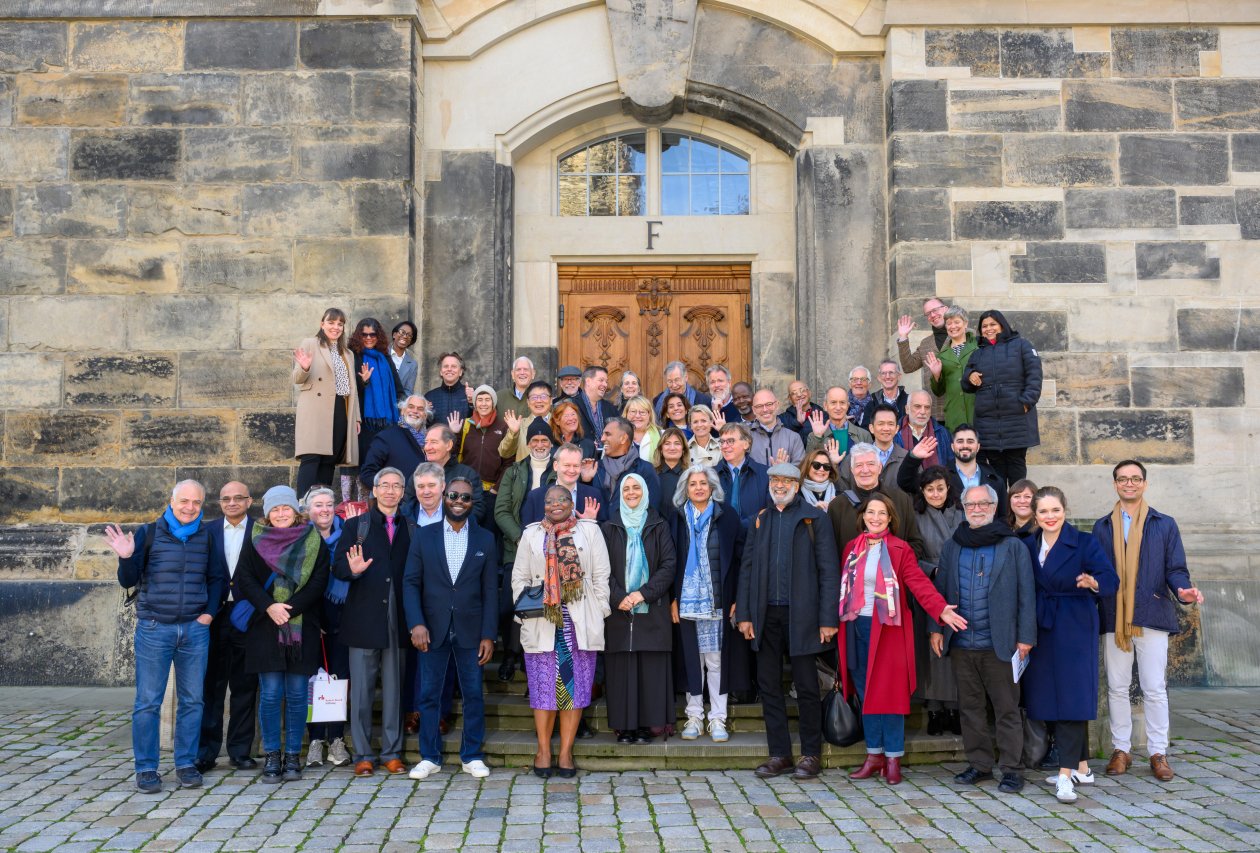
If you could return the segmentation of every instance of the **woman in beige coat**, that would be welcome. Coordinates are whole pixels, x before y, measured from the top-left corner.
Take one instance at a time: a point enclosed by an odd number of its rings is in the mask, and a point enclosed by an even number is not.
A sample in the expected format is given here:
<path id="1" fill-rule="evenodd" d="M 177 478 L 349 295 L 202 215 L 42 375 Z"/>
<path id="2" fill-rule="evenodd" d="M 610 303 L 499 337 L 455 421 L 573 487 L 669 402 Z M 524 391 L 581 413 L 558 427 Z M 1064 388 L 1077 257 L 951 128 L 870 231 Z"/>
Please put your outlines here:
<path id="1" fill-rule="evenodd" d="M 610 563 L 604 537 L 595 522 L 573 517 L 573 499 L 565 487 L 551 486 L 544 495 L 544 520 L 525 527 L 519 542 L 512 574 L 513 601 L 517 600 L 526 587 L 543 586 L 544 616 L 521 620 L 521 637 L 538 742 L 533 772 L 543 779 L 552 775 L 551 736 L 558 714 L 560 722 L 560 752 L 554 773 L 567 779 L 576 775 L 573 748 L 583 709 L 590 704 L 597 652 L 604 649 L 604 620 L 611 613 L 609 593 Z"/>
<path id="2" fill-rule="evenodd" d="M 300 462 L 297 483 L 297 493 L 304 494 L 313 484 L 332 485 L 336 464 L 353 465 L 358 464 L 357 441 L 347 439 L 359 435 L 360 414 L 352 353 L 346 348 L 345 335 L 346 315 L 338 308 L 329 308 L 324 312 L 317 335 L 302 341 L 294 352 L 295 365 L 292 374 L 292 381 L 298 391 L 295 425 L 295 456 Z"/>

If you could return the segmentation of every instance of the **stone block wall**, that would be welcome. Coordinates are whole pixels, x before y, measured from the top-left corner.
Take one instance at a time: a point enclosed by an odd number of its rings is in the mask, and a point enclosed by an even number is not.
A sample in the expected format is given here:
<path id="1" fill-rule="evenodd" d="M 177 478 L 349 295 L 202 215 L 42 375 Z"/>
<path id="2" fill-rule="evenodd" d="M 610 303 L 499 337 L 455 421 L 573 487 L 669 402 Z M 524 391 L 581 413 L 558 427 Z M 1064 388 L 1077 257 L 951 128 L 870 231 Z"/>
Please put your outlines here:
<path id="1" fill-rule="evenodd" d="M 4 531 L 0 569 L 4 600 L 58 606 L 82 596 L 117 595 L 77 582 L 113 578 L 114 564 L 101 551 L 98 522 L 148 520 L 160 509 L 177 479 L 196 476 L 216 492 L 228 478 L 244 479 L 256 493 L 292 478 L 291 348 L 316 330 L 323 308 L 338 305 L 354 319 L 374 315 L 388 326 L 412 313 L 413 21 L 404 19 L 172 19 L 89 21 L 4 20 L 0 9 L 0 399 L 0 525 L 34 524 Z M 108 641 L 88 679 L 117 678 Z M 0 653 L 5 668 L 32 659 L 15 638 Z M 61 592 L 19 590 L 25 584 L 63 581 Z"/>
<path id="2" fill-rule="evenodd" d="M 999 307 L 1041 352 L 1047 377 L 1040 407 L 1042 445 L 1030 454 L 1033 478 L 1067 487 L 1074 515 L 1097 517 L 1115 501 L 1104 466 L 1131 455 L 1153 464 L 1149 497 L 1191 529 L 1220 531 L 1243 550 L 1258 537 L 1256 429 L 1260 419 L 1260 339 L 1255 330 L 1260 298 L 1260 100 L 1260 27 L 1083 27 L 898 28 L 890 32 L 888 49 L 889 271 L 893 313 L 920 314 L 921 299 L 934 294 L 973 311 Z M 1190 556 L 1198 577 L 1221 601 L 1237 592 L 1219 562 Z M 1204 609 L 1203 642 L 1212 641 L 1211 607 Z"/>

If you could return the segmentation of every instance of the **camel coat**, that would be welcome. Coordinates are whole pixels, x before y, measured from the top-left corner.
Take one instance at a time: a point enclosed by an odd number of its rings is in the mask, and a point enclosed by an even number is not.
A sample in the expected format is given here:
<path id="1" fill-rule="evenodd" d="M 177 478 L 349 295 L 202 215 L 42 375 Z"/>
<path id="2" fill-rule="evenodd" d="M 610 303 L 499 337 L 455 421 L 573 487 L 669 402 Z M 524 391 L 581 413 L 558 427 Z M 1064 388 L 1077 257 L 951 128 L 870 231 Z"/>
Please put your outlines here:
<path id="1" fill-rule="evenodd" d="M 337 399 L 332 359 L 333 351 L 320 345 L 317 338 L 312 337 L 302 341 L 298 346 L 312 356 L 310 370 L 304 370 L 295 362 L 291 379 L 298 391 L 295 428 L 295 458 L 306 454 L 331 455 L 333 438 L 333 408 Z M 347 438 L 340 464 L 353 466 L 358 464 L 358 431 L 360 411 L 353 355 L 347 348 L 342 355 L 350 382 L 349 408 L 347 414 Z"/>

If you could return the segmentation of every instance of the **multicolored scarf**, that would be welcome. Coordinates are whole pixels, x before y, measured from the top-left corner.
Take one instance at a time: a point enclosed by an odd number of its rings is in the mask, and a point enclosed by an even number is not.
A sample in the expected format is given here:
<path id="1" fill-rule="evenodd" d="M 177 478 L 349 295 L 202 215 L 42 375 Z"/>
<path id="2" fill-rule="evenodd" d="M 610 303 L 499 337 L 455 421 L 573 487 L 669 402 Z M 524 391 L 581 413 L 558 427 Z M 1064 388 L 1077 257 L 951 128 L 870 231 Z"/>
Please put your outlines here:
<path id="1" fill-rule="evenodd" d="M 558 628 L 563 628 L 563 613 L 560 605 L 580 601 L 583 595 L 582 583 L 583 571 L 572 533 L 578 522 L 577 517 L 571 517 L 567 520 L 557 523 L 545 519 L 541 524 L 544 531 L 544 549 L 546 565 L 544 579 L 544 605 L 545 617 Z"/>
<path id="2" fill-rule="evenodd" d="M 647 486 L 642 477 L 636 474 L 627 474 L 622 481 L 619 511 L 621 520 L 627 532 L 626 557 L 624 584 L 627 593 L 638 591 L 648 580 L 649 572 L 642 538 L 642 534 L 648 511 Z M 638 506 L 634 508 L 629 507 L 624 498 L 624 489 L 626 482 L 636 481 L 641 491 L 641 497 Z M 647 613 L 649 608 L 646 602 L 641 602 L 631 609 L 631 613 Z"/>
<path id="3" fill-rule="evenodd" d="M 273 599 L 277 603 L 285 603 L 310 580 L 321 548 L 327 547 L 315 527 L 303 524 L 285 528 L 276 528 L 256 523 L 252 529 L 252 546 L 274 575 Z M 292 661 L 300 660 L 302 649 L 302 615 L 291 615 L 287 624 L 278 627 L 278 642 L 285 650 L 287 658 Z"/>
<path id="4" fill-rule="evenodd" d="M 842 570 L 842 580 L 840 596 L 840 622 L 854 621 L 865 605 L 864 588 L 864 574 L 868 552 L 872 546 L 880 546 L 878 560 L 879 573 L 875 581 L 875 592 L 874 613 L 880 624 L 898 626 L 902 625 L 902 616 L 898 605 L 900 592 L 898 580 L 891 564 L 886 541 L 887 531 L 877 535 L 865 532 L 859 535 L 857 544 Z"/>

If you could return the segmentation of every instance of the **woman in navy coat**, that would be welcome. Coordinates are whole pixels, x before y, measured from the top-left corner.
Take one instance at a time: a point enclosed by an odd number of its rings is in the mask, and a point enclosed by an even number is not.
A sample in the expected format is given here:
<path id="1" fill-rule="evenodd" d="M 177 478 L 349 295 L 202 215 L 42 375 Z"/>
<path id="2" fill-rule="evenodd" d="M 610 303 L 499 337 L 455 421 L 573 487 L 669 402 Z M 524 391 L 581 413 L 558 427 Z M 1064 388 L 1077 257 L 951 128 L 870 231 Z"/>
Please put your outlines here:
<path id="1" fill-rule="evenodd" d="M 1012 328 L 1001 312 L 989 309 L 979 317 L 980 345 L 971 355 L 962 373 L 961 390 L 974 395 L 974 424 L 980 444 L 980 461 L 992 467 L 1009 485 L 1026 477 L 1026 451 L 1039 444 L 1037 405 L 1042 389 L 1043 372 L 1040 358 L 1032 344 Z"/>
<path id="2" fill-rule="evenodd" d="M 1059 801 L 1072 803 L 1076 798 L 1074 784 L 1092 784 L 1094 778 L 1089 768 L 1087 723 L 1097 717 L 1099 637 L 1098 597 L 1114 594 L 1120 582 L 1109 558 L 1096 539 L 1066 523 L 1067 505 L 1061 489 L 1045 486 L 1035 493 L 1033 507 L 1038 530 L 1024 539 L 1033 561 L 1036 584 L 1038 640 L 1021 681 L 1027 714 L 1033 720 L 1054 721 L 1061 765 L 1058 777 L 1052 777 Z"/>

